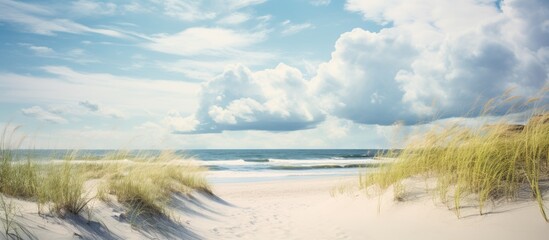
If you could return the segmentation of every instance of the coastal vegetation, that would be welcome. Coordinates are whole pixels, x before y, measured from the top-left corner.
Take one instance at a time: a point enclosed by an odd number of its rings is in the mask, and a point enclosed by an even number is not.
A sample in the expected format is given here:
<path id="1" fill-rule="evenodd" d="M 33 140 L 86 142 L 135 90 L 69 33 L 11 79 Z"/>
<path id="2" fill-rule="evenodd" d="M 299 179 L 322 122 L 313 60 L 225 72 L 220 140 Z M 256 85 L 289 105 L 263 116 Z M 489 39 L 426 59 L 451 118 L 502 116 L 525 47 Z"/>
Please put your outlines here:
<path id="1" fill-rule="evenodd" d="M 545 204 L 544 193 L 548 190 L 549 176 L 549 114 L 543 106 L 530 113 L 530 118 L 523 124 L 513 124 L 508 121 L 510 113 L 494 122 L 473 126 L 459 122 L 436 127 L 412 138 L 402 151 L 385 155 L 395 159 L 394 163 L 382 166 L 377 172 L 360 176 L 360 184 L 363 189 L 376 185 L 378 190 L 384 191 L 391 187 L 395 190 L 395 199 L 402 200 L 406 192 L 404 181 L 410 178 L 415 178 L 419 177 L 426 180 L 425 186 L 437 198 L 455 210 L 458 217 L 463 206 L 471 204 L 471 199 L 481 215 L 485 213 L 487 203 L 503 200 L 532 199 L 536 201 L 542 216 L 545 220 L 549 221 Z M 434 187 L 430 187 L 428 183 L 434 183 Z M 526 103 L 531 104 L 535 100 Z"/>
<path id="2" fill-rule="evenodd" d="M 210 188 L 204 177 L 205 169 L 193 163 L 190 158 L 176 154 L 172 151 L 163 151 L 157 154 L 143 153 L 133 153 L 129 151 L 113 151 L 100 158 L 81 154 L 77 150 L 67 152 L 61 156 L 53 156 L 48 159 L 35 160 L 32 155 L 18 150 L 24 141 L 24 137 L 17 137 L 18 127 L 12 128 L 6 126 L 0 138 L 0 196 L 12 197 L 36 202 L 40 211 L 47 210 L 60 216 L 68 214 L 79 214 L 90 207 L 89 204 L 91 200 L 116 201 L 126 206 L 128 212 L 134 212 L 138 209 L 140 213 L 161 214 L 168 216 L 165 207 L 170 201 L 172 194 L 179 193 L 189 193 L 195 190 L 210 193 Z M 8 217 L 12 210 L 11 204 L 9 208 L 4 207 L 0 209 Z M 2 218 L 4 222 L 11 223 L 13 218 Z"/>

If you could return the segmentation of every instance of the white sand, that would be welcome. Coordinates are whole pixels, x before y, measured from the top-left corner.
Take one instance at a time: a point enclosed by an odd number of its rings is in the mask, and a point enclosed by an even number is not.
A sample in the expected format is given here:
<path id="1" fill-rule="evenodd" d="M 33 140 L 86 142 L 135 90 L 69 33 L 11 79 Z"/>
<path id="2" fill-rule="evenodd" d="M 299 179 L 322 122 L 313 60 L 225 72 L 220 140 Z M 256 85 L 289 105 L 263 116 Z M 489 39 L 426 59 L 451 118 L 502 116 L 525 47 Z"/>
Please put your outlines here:
<path id="1" fill-rule="evenodd" d="M 546 239 L 549 235 L 549 224 L 544 221 L 536 204 L 532 201 L 502 205 L 494 209 L 491 214 L 480 216 L 476 209 L 463 209 L 461 220 L 444 205 L 434 203 L 431 197 L 422 194 L 405 202 L 393 202 L 392 191 L 388 192 L 382 197 L 380 206 L 377 197 L 371 198 L 366 197 L 364 192 L 358 191 L 352 187 L 357 184 L 356 179 L 322 180 L 286 181 L 266 183 L 226 184 L 216 186 L 216 191 L 222 197 L 238 207 L 223 211 L 223 219 L 214 230 L 210 230 L 209 238 L 214 239 Z M 344 193 L 333 196 L 334 186 L 345 189 Z M 378 213 L 378 206 L 382 207 Z"/>
<path id="2" fill-rule="evenodd" d="M 476 209 L 463 209 L 463 218 L 459 219 L 445 205 L 433 202 L 431 198 L 420 192 L 404 202 L 394 202 L 390 192 L 383 195 L 379 214 L 377 197 L 367 198 L 363 191 L 355 190 L 356 179 L 330 179 L 285 181 L 258 183 L 222 184 L 214 185 L 214 191 L 220 198 L 204 194 L 196 193 L 191 196 L 175 196 L 171 209 L 171 219 L 157 218 L 149 221 L 150 226 L 142 223 L 137 227 L 132 227 L 128 220 L 131 216 L 120 216 L 123 210 L 119 204 L 94 203 L 89 222 L 86 215 L 64 219 L 48 216 L 37 216 L 36 211 L 36 204 L 15 200 L 20 207 L 15 220 L 28 229 L 39 239 L 178 239 L 391 239 L 546 239 L 549 234 L 549 224 L 543 220 L 536 204 L 531 201 L 508 203 L 491 209 L 491 214 L 479 216 Z M 345 189 L 344 193 L 333 196 L 338 189 Z"/>

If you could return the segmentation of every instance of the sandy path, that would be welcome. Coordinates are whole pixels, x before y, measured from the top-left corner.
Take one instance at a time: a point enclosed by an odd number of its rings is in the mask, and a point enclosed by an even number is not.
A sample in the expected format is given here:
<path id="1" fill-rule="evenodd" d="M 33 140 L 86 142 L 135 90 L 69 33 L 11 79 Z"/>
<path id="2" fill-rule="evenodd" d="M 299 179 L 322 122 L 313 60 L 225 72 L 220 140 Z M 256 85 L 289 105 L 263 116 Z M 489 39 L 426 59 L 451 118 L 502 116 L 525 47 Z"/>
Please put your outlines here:
<path id="1" fill-rule="evenodd" d="M 378 214 L 378 199 L 367 198 L 364 193 L 353 190 L 333 196 L 334 187 L 339 186 L 351 185 L 355 179 L 325 179 L 317 180 L 282 181 L 262 183 L 220 184 L 213 187 L 216 194 L 232 205 L 215 204 L 209 206 L 211 213 L 207 218 L 195 218 L 190 221 L 193 229 L 206 239 L 546 239 L 549 234 L 549 225 L 543 221 L 536 205 L 532 202 L 513 203 L 498 207 L 491 214 L 479 216 L 474 209 L 463 209 L 465 218 L 459 219 L 442 204 L 434 203 L 429 196 L 424 196 L 404 202 L 393 202 L 389 192 L 382 198 L 381 210 Z"/>
<path id="2" fill-rule="evenodd" d="M 301 232 L 320 232 L 330 227 L 330 236 L 323 236 L 332 239 L 345 239 L 345 233 L 335 226 L 326 226 L 321 219 L 311 222 L 306 212 L 316 206 L 322 205 L 327 200 L 332 200 L 329 189 L 336 184 L 332 181 L 318 181 L 312 182 L 308 181 L 271 183 L 237 184 L 228 184 L 217 186 L 216 191 L 223 199 L 235 205 L 235 207 L 227 208 L 224 213 L 228 221 L 213 230 L 216 236 L 225 239 L 231 238 L 244 239 L 255 239 L 259 236 L 266 237 L 270 239 L 300 239 Z M 307 238 L 314 237 L 308 234 Z"/>

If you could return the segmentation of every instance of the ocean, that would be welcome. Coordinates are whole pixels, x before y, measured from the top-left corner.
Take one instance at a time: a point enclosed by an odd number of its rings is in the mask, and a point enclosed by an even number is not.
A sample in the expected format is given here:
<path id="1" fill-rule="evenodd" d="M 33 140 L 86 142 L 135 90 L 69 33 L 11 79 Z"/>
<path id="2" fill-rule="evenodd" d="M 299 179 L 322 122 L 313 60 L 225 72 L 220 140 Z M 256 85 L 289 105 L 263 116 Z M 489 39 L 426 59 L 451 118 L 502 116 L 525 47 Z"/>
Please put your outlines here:
<path id="1" fill-rule="evenodd" d="M 356 175 L 362 171 L 379 166 L 381 160 L 374 160 L 375 156 L 388 150 L 366 149 L 236 149 L 224 150 L 177 150 L 175 153 L 181 156 L 193 158 L 198 163 L 208 168 L 207 179 L 213 183 L 251 182 L 280 180 L 290 180 L 298 178 L 311 178 L 331 176 L 345 176 Z M 67 154 L 70 150 L 17 150 L 19 156 L 29 156 L 36 160 L 59 159 Z M 112 154 L 113 150 L 79 150 L 75 158 L 102 159 Z M 158 154 L 162 150 L 135 150 L 130 152 L 130 156 L 139 154 L 152 155 Z"/>

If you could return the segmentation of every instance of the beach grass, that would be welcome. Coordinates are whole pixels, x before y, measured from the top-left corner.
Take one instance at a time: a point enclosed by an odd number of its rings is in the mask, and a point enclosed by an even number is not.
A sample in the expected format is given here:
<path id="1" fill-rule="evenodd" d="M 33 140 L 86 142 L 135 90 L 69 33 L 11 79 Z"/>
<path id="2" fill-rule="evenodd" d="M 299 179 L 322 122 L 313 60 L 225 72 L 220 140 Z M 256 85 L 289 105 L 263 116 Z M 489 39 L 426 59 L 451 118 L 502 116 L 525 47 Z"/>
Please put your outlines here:
<path id="1" fill-rule="evenodd" d="M 47 206 L 51 212 L 63 215 L 67 213 L 78 214 L 87 208 L 90 201 L 96 198 L 103 200 L 108 200 L 107 194 L 115 195 L 117 201 L 129 207 L 129 212 L 138 209 L 143 212 L 158 214 L 166 213 L 165 206 L 169 203 L 171 195 L 175 193 L 188 193 L 195 190 L 210 192 L 210 188 L 203 174 L 206 169 L 192 163 L 187 157 L 179 155 L 172 151 L 163 151 L 157 154 L 134 152 L 126 150 L 113 151 L 102 157 L 81 154 L 76 150 L 67 151 L 64 155 L 52 157 L 56 159 L 35 161 L 29 156 L 23 157 L 17 155 L 17 150 L 25 139 L 17 135 L 18 127 L 6 126 L 0 138 L 0 193 L 8 196 L 37 202 L 40 210 Z M 93 192 L 85 187 L 85 183 L 93 180 L 99 182 L 98 191 Z"/>
<path id="2" fill-rule="evenodd" d="M 50 164 L 43 167 L 41 181 L 38 185 L 37 192 L 38 201 L 40 205 L 51 203 L 49 206 L 53 212 L 63 215 L 68 212 L 69 213 L 78 214 L 86 208 L 88 202 L 93 198 L 86 196 L 83 184 L 85 179 L 77 170 L 69 160 L 67 160 L 62 164 Z"/>
<path id="3" fill-rule="evenodd" d="M 158 156 L 148 157 L 142 157 L 125 165 L 118 165 L 124 169 L 115 172 L 109 176 L 100 188 L 104 192 L 106 190 L 117 197 L 118 201 L 126 204 L 134 210 L 145 211 L 155 213 L 163 213 L 167 204 L 174 193 L 188 193 L 194 190 L 198 190 L 210 192 L 210 188 L 207 182 L 203 176 L 205 169 L 187 161 L 177 161 L 181 158 L 172 151 L 163 151 Z"/>
<path id="4" fill-rule="evenodd" d="M 394 163 L 382 166 L 378 172 L 360 176 L 360 185 L 364 188 L 374 185 L 383 191 L 393 186 L 399 197 L 403 195 L 402 181 L 412 177 L 420 177 L 433 180 L 437 184 L 432 190 L 435 196 L 452 207 L 455 211 L 458 217 L 465 200 L 475 199 L 480 215 L 484 214 L 486 203 L 497 200 L 515 200 L 520 196 L 529 196 L 537 202 L 542 217 L 549 222 L 543 196 L 549 180 L 549 114 L 544 110 L 538 109 L 524 125 L 511 124 L 503 120 L 499 122 L 477 127 L 473 127 L 458 123 L 451 124 L 431 130 L 413 138 L 404 149 L 390 156 L 396 159 Z"/>

